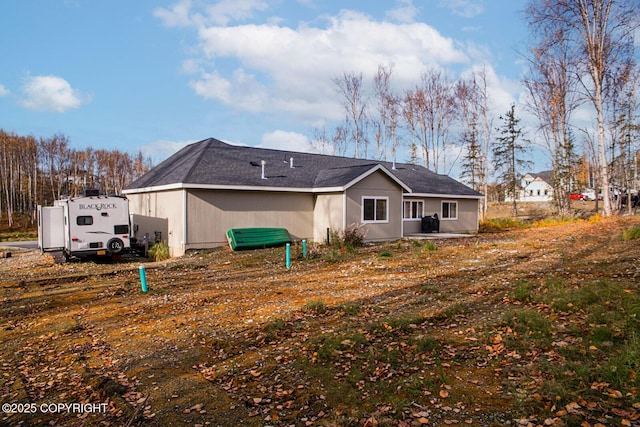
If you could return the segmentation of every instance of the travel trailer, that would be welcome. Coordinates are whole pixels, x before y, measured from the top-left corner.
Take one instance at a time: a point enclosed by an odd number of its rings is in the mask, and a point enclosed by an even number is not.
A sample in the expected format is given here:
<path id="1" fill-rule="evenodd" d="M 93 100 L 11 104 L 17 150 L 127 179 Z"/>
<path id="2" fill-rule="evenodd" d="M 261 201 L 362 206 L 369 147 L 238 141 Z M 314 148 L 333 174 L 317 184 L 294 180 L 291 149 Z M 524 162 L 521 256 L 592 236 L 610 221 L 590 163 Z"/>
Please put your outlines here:
<path id="1" fill-rule="evenodd" d="M 126 197 L 101 195 L 96 191 L 85 191 L 84 197 L 73 197 L 55 201 L 52 207 L 38 206 L 38 245 L 42 252 L 61 252 L 66 259 L 79 258 L 94 256 L 114 257 L 129 251 L 131 247 L 130 230 L 129 203 Z"/>

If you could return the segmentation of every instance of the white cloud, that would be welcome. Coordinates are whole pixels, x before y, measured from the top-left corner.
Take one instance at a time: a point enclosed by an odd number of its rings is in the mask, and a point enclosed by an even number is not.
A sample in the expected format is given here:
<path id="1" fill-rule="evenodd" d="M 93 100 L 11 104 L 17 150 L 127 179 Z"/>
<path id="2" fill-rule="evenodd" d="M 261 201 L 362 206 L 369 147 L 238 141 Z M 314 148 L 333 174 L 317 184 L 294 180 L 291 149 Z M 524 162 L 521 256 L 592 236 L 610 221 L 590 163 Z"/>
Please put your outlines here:
<path id="1" fill-rule="evenodd" d="M 252 17 L 255 10 L 256 11 L 264 11 L 269 7 L 267 2 L 262 0 L 221 0 L 206 8 L 207 15 L 209 23 L 220 25 L 226 25 L 232 21 L 243 21 Z"/>
<path id="2" fill-rule="evenodd" d="M 254 77 L 241 69 L 236 69 L 228 79 L 224 77 L 216 72 L 202 74 L 199 80 L 191 80 L 190 85 L 196 93 L 206 99 L 212 99 L 245 111 L 258 113 L 267 109 L 268 100 L 268 96 L 265 92 L 266 88 L 257 82 Z"/>
<path id="3" fill-rule="evenodd" d="M 217 1 L 213 4 L 205 6 L 202 12 L 195 10 L 191 0 L 181 0 L 170 8 L 165 8 L 159 7 L 154 10 L 153 15 L 161 20 L 167 27 L 187 27 L 192 26 L 199 27 L 207 25 L 220 25 L 225 26 L 234 21 L 241 22 L 253 17 L 255 11 L 262 11 L 267 10 L 269 6 L 267 2 L 263 0 L 221 0 Z"/>
<path id="4" fill-rule="evenodd" d="M 241 25 L 228 27 L 212 26 L 200 28 L 198 32 L 200 57 L 189 59 L 182 68 L 196 73 L 190 84 L 196 93 L 206 99 L 215 99 L 231 107 L 253 112 L 267 112 L 282 111 L 295 114 L 301 120 L 310 120 L 319 116 L 335 119 L 343 114 L 338 108 L 332 79 L 346 72 L 362 72 L 368 78 L 373 75 L 380 64 L 394 64 L 394 78 L 401 87 L 419 81 L 420 73 L 434 66 L 446 66 L 468 63 L 469 57 L 452 39 L 444 37 L 433 28 L 423 23 L 396 24 L 376 21 L 365 15 L 351 11 L 343 11 L 338 16 L 327 18 L 325 28 L 304 25 L 294 28 L 271 25 Z"/>
<path id="5" fill-rule="evenodd" d="M 414 19 L 419 12 L 419 9 L 413 5 L 413 0 L 398 0 L 398 5 L 395 9 L 389 10 L 386 14 L 387 18 L 393 21 L 403 23 L 409 23 L 414 21 Z"/>
<path id="6" fill-rule="evenodd" d="M 450 9 L 455 15 L 461 16 L 467 18 L 471 18 L 475 16 L 479 15 L 484 12 L 484 0 L 440 0 L 439 7 L 446 8 Z"/>
<path id="7" fill-rule="evenodd" d="M 334 147 L 325 145 L 318 141 L 312 141 L 305 135 L 294 132 L 278 130 L 264 134 L 261 143 L 256 146 L 260 148 L 266 148 L 298 152 L 314 153 L 318 154 L 335 155 Z"/>
<path id="8" fill-rule="evenodd" d="M 144 145 L 140 147 L 140 150 L 145 157 L 150 157 L 154 165 L 157 165 L 189 144 L 196 142 L 196 140 L 182 141 L 175 141 L 159 140 Z"/>
<path id="9" fill-rule="evenodd" d="M 24 98 L 20 102 L 25 108 L 38 111 L 46 111 L 63 112 L 72 109 L 77 108 L 82 104 L 90 101 L 90 97 L 84 95 L 76 89 L 72 88 L 70 84 L 63 78 L 49 75 L 50 76 L 39 76 L 29 77 L 23 87 Z"/>
<path id="10" fill-rule="evenodd" d="M 10 91 L 3 86 L 5 85 L 0 84 L 0 97 L 8 96 L 10 93 Z"/>
<path id="11" fill-rule="evenodd" d="M 277 131 L 270 132 L 263 135 L 261 143 L 256 146 L 259 148 L 267 148 L 281 150 L 301 152 L 316 152 L 316 151 L 312 144 L 306 136 L 295 132 L 276 130 Z"/>
<path id="12" fill-rule="evenodd" d="M 187 27 L 192 25 L 198 21 L 197 16 L 192 16 L 190 12 L 191 10 L 192 4 L 190 0 L 181 0 L 170 9 L 162 8 L 156 8 L 153 13 L 154 16 L 162 21 L 167 27 Z"/>

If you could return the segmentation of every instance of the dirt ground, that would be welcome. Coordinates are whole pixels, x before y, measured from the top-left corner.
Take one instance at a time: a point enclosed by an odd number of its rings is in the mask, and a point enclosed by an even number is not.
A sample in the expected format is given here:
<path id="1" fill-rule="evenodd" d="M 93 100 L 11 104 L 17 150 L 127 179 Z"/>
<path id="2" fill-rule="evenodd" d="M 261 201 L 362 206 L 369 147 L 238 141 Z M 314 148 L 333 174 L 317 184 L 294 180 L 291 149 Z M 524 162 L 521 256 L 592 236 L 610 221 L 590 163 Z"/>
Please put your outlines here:
<path id="1" fill-rule="evenodd" d="M 355 250 L 311 247 L 306 260 L 295 245 L 291 269 L 284 267 L 284 248 L 234 253 L 224 250 L 195 253 L 160 263 L 135 258 L 114 263 L 91 262 L 55 264 L 50 256 L 24 251 L 0 260 L 0 400 L 3 405 L 1 425 L 235 426 L 380 425 L 572 425 L 567 420 L 570 402 L 554 402 L 510 366 L 530 367 L 550 351 L 513 353 L 503 345 L 503 337 L 513 333 L 501 320 L 508 311 L 523 305 L 512 296 L 516 284 L 554 275 L 572 286 L 599 279 L 621 282 L 628 292 L 639 295 L 640 240 L 624 241 L 619 237 L 623 229 L 640 226 L 640 217 L 618 217 L 596 222 L 583 221 L 551 227 L 502 232 L 448 240 L 391 242 Z M 591 425 L 638 425 L 638 390 L 632 385 L 623 398 L 599 397 L 582 420 Z M 138 269 L 144 260 L 149 291 L 142 293 Z M 537 407 L 547 408 L 550 415 L 540 419 Z M 547 313 L 549 307 L 531 307 Z"/>

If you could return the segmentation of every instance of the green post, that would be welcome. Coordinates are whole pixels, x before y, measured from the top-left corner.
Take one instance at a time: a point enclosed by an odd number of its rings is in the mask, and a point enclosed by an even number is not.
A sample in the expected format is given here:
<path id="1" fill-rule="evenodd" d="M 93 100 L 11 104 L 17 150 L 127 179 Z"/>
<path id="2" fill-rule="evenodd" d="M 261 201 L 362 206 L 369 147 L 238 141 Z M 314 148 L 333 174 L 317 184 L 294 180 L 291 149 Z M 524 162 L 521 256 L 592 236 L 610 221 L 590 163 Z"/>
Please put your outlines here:
<path id="1" fill-rule="evenodd" d="M 291 260 L 290 247 L 290 243 L 287 243 L 286 246 L 286 267 L 288 270 L 291 266 Z"/>
<path id="2" fill-rule="evenodd" d="M 148 287 L 146 277 L 146 270 L 144 265 L 140 265 L 139 269 L 141 285 L 142 292 L 146 293 L 148 291 Z"/>

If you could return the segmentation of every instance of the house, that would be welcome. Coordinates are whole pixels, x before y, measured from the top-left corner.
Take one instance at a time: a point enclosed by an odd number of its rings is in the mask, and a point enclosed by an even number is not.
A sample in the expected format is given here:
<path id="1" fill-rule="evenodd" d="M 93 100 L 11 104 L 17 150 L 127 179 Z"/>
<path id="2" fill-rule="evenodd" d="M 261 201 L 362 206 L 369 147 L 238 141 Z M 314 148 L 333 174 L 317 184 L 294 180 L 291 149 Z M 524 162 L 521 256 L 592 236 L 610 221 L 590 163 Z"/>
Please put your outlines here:
<path id="1" fill-rule="evenodd" d="M 553 189 L 549 183 L 551 175 L 551 171 L 545 171 L 537 174 L 532 174 L 528 173 L 521 178 L 520 187 L 517 200 L 521 202 L 553 202 Z M 506 196 L 504 200 L 508 202 L 512 201 L 511 197 Z"/>
<path id="2" fill-rule="evenodd" d="M 168 220 L 167 241 L 172 256 L 180 256 L 190 249 L 209 248 L 226 245 L 226 231 L 231 228 L 258 227 L 282 227 L 288 230 L 293 239 L 306 239 L 324 243 L 328 230 L 343 230 L 352 225 L 362 225 L 366 232 L 366 241 L 396 240 L 408 235 L 421 232 L 421 217 L 439 214 L 441 232 L 473 233 L 478 231 L 478 204 L 483 195 L 447 176 L 435 174 L 422 166 L 232 145 L 210 138 L 187 146 L 126 187 L 123 193 L 129 198 L 131 213 Z"/>

